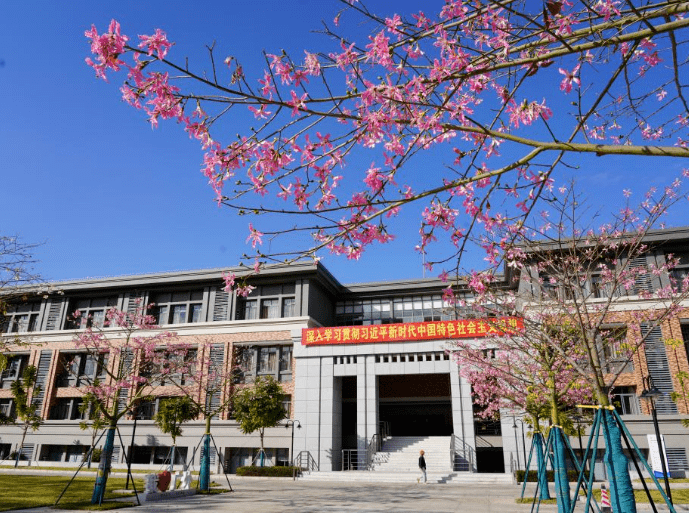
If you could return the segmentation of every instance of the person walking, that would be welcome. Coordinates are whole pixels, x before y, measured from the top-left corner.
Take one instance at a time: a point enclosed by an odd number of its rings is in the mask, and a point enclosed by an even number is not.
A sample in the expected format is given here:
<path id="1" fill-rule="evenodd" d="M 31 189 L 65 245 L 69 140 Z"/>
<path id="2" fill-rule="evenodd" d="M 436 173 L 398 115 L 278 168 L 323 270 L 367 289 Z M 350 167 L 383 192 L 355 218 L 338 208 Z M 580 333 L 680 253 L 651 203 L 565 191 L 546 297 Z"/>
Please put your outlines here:
<path id="1" fill-rule="evenodd" d="M 424 480 L 424 484 L 427 484 L 426 461 L 425 463 L 424 453 L 425 454 L 423 450 L 420 450 L 420 455 L 418 464 L 420 470 L 422 474 L 418 479 L 417 477 L 417 483 L 421 483 L 419 482 L 422 476 Z"/>

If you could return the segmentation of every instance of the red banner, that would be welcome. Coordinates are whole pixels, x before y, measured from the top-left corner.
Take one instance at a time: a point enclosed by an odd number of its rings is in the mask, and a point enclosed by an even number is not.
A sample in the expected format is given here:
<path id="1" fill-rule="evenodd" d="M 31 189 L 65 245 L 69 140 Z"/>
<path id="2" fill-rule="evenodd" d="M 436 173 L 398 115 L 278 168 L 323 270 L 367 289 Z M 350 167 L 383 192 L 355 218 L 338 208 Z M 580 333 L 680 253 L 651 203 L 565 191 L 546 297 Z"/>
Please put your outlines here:
<path id="1" fill-rule="evenodd" d="M 512 332 L 517 332 L 523 330 L 523 319 L 516 317 L 503 317 L 499 318 L 468 319 L 452 321 L 443 321 L 357 326 L 333 327 L 302 329 L 302 345 L 323 345 L 398 342 L 443 339 L 472 338 L 479 338 L 487 336 L 497 336 Z"/>

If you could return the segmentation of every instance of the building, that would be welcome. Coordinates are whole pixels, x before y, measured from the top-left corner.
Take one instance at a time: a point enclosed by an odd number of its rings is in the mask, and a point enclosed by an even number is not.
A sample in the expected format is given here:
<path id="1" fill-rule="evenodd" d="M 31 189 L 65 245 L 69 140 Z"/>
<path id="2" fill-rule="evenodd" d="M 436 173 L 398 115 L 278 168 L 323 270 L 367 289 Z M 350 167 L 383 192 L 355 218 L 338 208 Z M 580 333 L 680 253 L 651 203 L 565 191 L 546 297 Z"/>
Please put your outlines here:
<path id="1" fill-rule="evenodd" d="M 284 404 L 294 422 L 266 430 L 265 443 L 270 464 L 285 465 L 298 454 L 321 472 L 365 468 L 387 434 L 397 437 L 445 437 L 448 471 L 506 472 L 524 464 L 529 449 L 516 418 L 505 414 L 500 421 L 488 422 L 475 418 L 470 388 L 445 350 L 453 338 L 479 339 L 488 328 L 470 309 L 447 308 L 440 291 L 445 285 L 435 278 L 343 285 L 319 263 L 300 263 L 287 266 L 272 266 L 249 280 L 256 288 L 246 299 L 223 292 L 222 269 L 78 280 L 52 284 L 53 293 L 30 296 L 10 306 L 2 322 L 2 340 L 11 346 L 17 337 L 26 345 L 12 347 L 9 364 L 0 377 L 0 412 L 9 414 L 13 407 L 10 386 L 27 364 L 36 365 L 41 390 L 36 399 L 45 422 L 38 431 L 29 433 L 22 451 L 23 458 L 43 464 L 77 464 L 91 443 L 91 433 L 80 430 L 80 376 L 97 376 L 104 363 L 91 360 L 74 348 L 73 336 L 84 325 L 69 314 L 77 309 L 95 325 L 102 324 L 107 308 L 133 309 L 137 301 L 154 304 L 159 324 L 191 344 L 203 339 L 212 341 L 215 358 L 229 366 L 239 347 L 242 352 L 240 381 L 250 382 L 253 376 L 271 375 L 282 384 L 285 394 Z M 639 402 L 644 376 L 650 373 L 665 392 L 678 391 L 677 370 L 689 371 L 689 312 L 658 328 L 659 332 L 622 375 L 615 393 L 619 409 L 643 448 L 649 448 L 643 434 L 652 432 L 648 407 Z M 140 405 L 138 419 L 127 418 L 118 424 L 126 447 L 116 446 L 115 461 L 123 466 L 136 424 L 131 463 L 160 469 L 168 459 L 171 441 L 151 421 L 164 394 Z M 213 433 L 220 454 L 213 449 L 210 457 L 217 470 L 232 473 L 240 466 L 251 464 L 259 448 L 258 434 L 242 435 L 235 421 L 225 415 L 213 421 Z M 688 415 L 687 401 L 664 401 L 658 409 L 672 469 L 687 469 L 686 455 L 689 439 L 680 421 Z M 689 270 L 689 229 L 659 233 L 648 259 L 660 259 L 669 251 L 681 255 L 678 277 Z M 178 440 L 177 459 L 198 465 L 203 422 L 186 424 Z M 6 458 L 17 448 L 21 435 L 17 426 L 0 426 L 0 456 Z M 665 348 L 662 339 L 682 336 L 685 342 L 681 348 Z M 625 310 L 644 307 L 643 300 L 632 295 L 625 299 Z"/>

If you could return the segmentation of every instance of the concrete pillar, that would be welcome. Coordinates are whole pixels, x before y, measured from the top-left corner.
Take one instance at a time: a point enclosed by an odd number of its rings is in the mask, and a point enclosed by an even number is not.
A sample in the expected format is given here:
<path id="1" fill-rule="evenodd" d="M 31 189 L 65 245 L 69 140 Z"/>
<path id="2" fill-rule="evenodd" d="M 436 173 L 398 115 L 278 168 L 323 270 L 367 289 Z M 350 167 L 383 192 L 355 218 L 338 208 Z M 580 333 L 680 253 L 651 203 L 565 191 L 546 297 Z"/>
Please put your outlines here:
<path id="1" fill-rule="evenodd" d="M 452 405 L 453 432 L 465 444 L 464 449 L 471 452 L 471 456 L 473 463 L 473 470 L 476 471 L 476 457 L 475 452 L 476 444 L 474 428 L 473 411 L 473 406 L 471 396 L 471 387 L 469 383 L 460 376 L 458 367 L 451 365 L 450 372 L 451 397 Z M 459 453 L 460 447 L 456 447 Z"/>
<path id="2" fill-rule="evenodd" d="M 366 453 L 368 445 L 373 435 L 377 432 L 378 422 L 378 381 L 375 372 L 375 356 L 358 356 L 357 365 L 357 448 L 359 457 L 358 462 L 359 468 L 363 468 L 366 464 Z"/>

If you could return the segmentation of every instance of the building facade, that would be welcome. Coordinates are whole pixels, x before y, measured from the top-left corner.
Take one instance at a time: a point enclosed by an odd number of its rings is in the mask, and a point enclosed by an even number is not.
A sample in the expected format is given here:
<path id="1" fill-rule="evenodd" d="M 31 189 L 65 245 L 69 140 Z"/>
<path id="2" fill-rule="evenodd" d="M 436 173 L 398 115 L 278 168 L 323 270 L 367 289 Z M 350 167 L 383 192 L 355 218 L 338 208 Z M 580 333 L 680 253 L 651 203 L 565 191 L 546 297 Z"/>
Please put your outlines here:
<path id="1" fill-rule="evenodd" d="M 79 410 L 85 378 L 99 376 L 107 362 L 91 358 L 74 347 L 74 336 L 89 323 L 102 327 L 108 307 L 132 312 L 136 305 L 154 303 L 158 324 L 191 345 L 210 341 L 214 359 L 228 369 L 238 367 L 237 387 L 257 376 L 272 376 L 282 384 L 290 421 L 265 431 L 265 444 L 269 464 L 285 465 L 300 454 L 321 472 L 363 468 L 371 448 L 378 448 L 387 434 L 396 437 L 449 437 L 456 469 L 483 472 L 506 472 L 525 463 L 529 447 L 517 414 L 506 412 L 499 421 L 483 421 L 475 415 L 471 389 L 448 353 L 454 338 L 481 339 L 489 328 L 471 308 L 451 308 L 442 300 L 440 280 L 426 279 L 343 285 L 319 263 L 269 267 L 249 280 L 255 288 L 246 299 L 223 292 L 222 269 L 70 281 L 52 284 L 52 293 L 27 296 L 10 305 L 2 320 L 2 341 L 10 347 L 8 365 L 0 378 L 0 413 L 11 415 L 14 406 L 10 387 L 28 364 L 37 367 L 40 391 L 35 398 L 44 421 L 39 430 L 27 434 L 21 458 L 40 464 L 77 464 L 93 441 L 90 432 L 78 426 L 84 414 Z M 644 434 L 652 432 L 648 406 L 639 400 L 646 375 L 667 395 L 657 406 L 670 464 L 676 472 L 687 468 L 688 436 L 680 421 L 689 417 L 687 399 L 670 400 L 671 392 L 682 392 L 678 371 L 688 372 L 689 313 L 683 311 L 659 327 L 621 375 L 614 393 L 617 406 L 641 447 L 648 449 Z M 130 450 L 133 466 L 164 467 L 172 440 L 157 429 L 152 420 L 162 399 L 176 394 L 171 386 L 139 405 L 136 422 L 131 416 L 118 423 L 123 442 L 116 447 L 115 462 L 123 466 Z M 243 435 L 227 413 L 212 421 L 216 446 L 210 455 L 217 471 L 231 472 L 254 461 L 260 444 L 258 434 Z M 669 252 L 680 256 L 680 264 L 673 271 L 680 280 L 689 270 L 689 230 L 665 231 L 647 257 L 649 264 Z M 177 461 L 199 465 L 203 421 L 186 423 L 177 443 Z M 22 430 L 16 425 L 0 426 L 0 457 L 7 458 L 19 445 Z M 644 300 L 631 294 L 618 313 L 617 323 L 633 322 L 632 310 L 644 308 Z M 666 339 L 683 340 L 680 346 L 665 346 Z M 668 277 L 660 277 L 648 287 L 661 286 Z M 71 314 L 77 309 L 83 314 L 76 320 Z"/>

